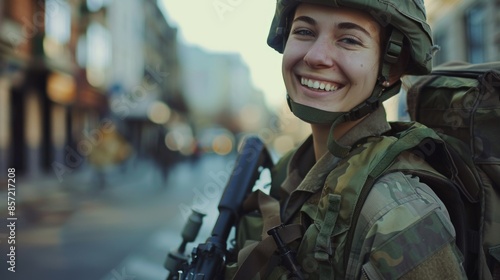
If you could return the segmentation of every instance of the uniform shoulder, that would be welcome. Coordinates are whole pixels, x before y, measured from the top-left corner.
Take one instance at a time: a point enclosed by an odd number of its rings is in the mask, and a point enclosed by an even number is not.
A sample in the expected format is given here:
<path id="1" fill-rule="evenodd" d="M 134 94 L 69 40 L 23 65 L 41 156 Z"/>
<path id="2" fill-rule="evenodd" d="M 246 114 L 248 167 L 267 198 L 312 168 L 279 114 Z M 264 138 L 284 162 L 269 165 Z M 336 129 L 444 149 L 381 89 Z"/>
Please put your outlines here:
<path id="1" fill-rule="evenodd" d="M 418 177 L 404 174 L 400 172 L 394 172 L 382 176 L 375 184 L 369 194 L 363 207 L 356 227 L 353 248 L 350 258 L 352 262 L 348 269 L 354 269 L 358 271 L 364 268 L 371 270 L 377 270 L 377 274 L 382 274 L 390 278 L 398 278 L 431 259 L 438 254 L 446 256 L 448 260 L 453 260 L 448 272 L 454 275 L 461 275 L 462 271 L 459 264 L 461 256 L 454 244 L 455 232 L 446 209 L 441 201 L 429 186 L 421 182 Z M 426 240 L 424 245 L 421 240 Z M 446 247 L 447 251 L 441 251 Z"/>

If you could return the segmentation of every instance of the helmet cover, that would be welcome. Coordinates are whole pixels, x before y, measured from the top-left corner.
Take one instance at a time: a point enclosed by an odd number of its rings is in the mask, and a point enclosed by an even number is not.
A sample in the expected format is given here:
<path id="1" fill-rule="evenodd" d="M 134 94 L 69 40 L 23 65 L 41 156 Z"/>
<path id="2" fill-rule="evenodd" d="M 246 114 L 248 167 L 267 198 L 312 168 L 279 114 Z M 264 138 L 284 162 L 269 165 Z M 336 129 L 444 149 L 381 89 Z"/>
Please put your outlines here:
<path id="1" fill-rule="evenodd" d="M 433 47 L 431 30 L 426 21 L 426 13 L 423 0 L 277 0 L 276 9 L 267 40 L 267 44 L 282 54 L 283 52 L 290 26 L 287 25 L 291 18 L 296 7 L 301 3 L 306 3 L 324 5 L 332 7 L 343 7 L 357 9 L 365 11 L 371 15 L 383 27 L 390 25 L 403 33 L 410 45 L 410 59 L 409 64 L 404 74 L 417 75 L 421 75 L 428 74 L 432 68 L 432 57 Z"/>

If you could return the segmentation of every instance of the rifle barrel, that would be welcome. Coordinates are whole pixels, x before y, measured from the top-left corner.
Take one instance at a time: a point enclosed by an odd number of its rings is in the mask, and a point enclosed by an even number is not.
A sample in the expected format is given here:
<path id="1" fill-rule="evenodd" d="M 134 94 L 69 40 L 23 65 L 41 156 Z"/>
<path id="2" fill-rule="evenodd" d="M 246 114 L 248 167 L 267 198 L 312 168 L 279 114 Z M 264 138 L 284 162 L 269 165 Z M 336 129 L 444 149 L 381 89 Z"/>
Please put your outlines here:
<path id="1" fill-rule="evenodd" d="M 239 154 L 232 172 L 224 192 L 219 203 L 218 208 L 220 213 L 212 232 L 212 236 L 217 236 L 226 241 L 232 227 L 239 218 L 241 211 L 241 207 L 247 195 L 251 192 L 254 185 L 259 176 L 259 167 L 267 167 L 271 162 L 270 156 L 263 142 L 257 137 L 252 136 L 246 139 Z"/>

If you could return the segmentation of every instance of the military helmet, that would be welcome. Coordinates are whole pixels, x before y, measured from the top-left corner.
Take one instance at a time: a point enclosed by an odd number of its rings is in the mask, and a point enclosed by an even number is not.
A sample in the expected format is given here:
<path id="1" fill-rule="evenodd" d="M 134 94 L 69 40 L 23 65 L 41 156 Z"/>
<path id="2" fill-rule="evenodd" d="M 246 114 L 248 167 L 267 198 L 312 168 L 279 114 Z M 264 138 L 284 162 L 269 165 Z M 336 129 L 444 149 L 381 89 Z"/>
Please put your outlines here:
<path id="1" fill-rule="evenodd" d="M 400 31 L 410 44 L 410 59 L 409 64 L 404 74 L 419 75 L 428 74 L 431 70 L 432 66 L 431 62 L 433 49 L 432 37 L 430 28 L 426 21 L 426 14 L 423 0 L 277 0 L 276 10 L 267 40 L 267 44 L 282 54 L 283 52 L 290 26 L 286 26 L 290 21 L 296 7 L 301 3 L 307 3 L 324 5 L 334 7 L 341 7 L 352 8 L 366 11 L 370 14 L 384 27 L 389 25 Z"/>

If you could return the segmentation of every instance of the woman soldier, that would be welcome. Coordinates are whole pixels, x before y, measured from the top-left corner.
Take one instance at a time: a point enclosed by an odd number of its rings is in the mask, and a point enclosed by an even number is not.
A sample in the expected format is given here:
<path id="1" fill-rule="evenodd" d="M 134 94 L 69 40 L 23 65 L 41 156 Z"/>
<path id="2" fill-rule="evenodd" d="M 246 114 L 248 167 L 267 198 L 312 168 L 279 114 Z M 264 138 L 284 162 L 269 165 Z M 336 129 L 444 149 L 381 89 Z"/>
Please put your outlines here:
<path id="1" fill-rule="evenodd" d="M 380 159 L 395 141 L 394 130 L 386 120 L 386 114 L 381 102 L 398 93 L 401 87 L 400 79 L 404 74 L 421 75 L 430 73 L 433 48 L 430 29 L 426 21 L 423 0 L 279 0 L 267 43 L 282 54 L 282 71 L 290 109 L 298 117 L 311 125 L 312 135 L 290 155 L 284 157 L 273 171 L 273 188 L 270 195 L 279 199 L 279 215 L 272 215 L 273 199 L 262 194 L 256 195 L 256 206 L 262 218 L 256 219 L 250 215 L 242 219 L 238 232 L 238 261 L 226 267 L 226 278 L 243 279 L 279 279 L 294 277 L 300 279 L 465 279 L 461 255 L 455 244 L 455 232 L 446 208 L 434 192 L 416 176 L 411 176 L 399 171 L 403 165 L 407 169 L 425 169 L 425 163 L 406 151 L 400 154 L 394 164 L 371 182 L 372 188 L 364 194 L 361 187 L 369 182 L 371 172 L 381 163 Z M 290 226 L 299 224 L 300 230 L 295 230 Z M 357 203 L 358 199 L 364 196 L 364 203 Z"/>

